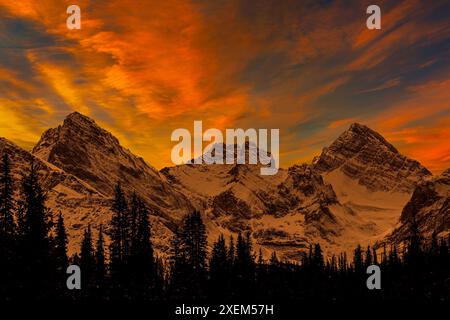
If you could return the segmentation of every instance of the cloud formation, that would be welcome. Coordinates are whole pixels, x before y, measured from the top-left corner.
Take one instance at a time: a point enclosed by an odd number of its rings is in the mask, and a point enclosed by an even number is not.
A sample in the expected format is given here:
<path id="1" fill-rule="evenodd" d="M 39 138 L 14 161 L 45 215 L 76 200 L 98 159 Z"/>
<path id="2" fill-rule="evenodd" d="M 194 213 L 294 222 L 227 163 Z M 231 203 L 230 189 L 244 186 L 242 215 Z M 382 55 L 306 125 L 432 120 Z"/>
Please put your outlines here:
<path id="1" fill-rule="evenodd" d="M 0 0 L 0 134 L 26 147 L 33 146 L 44 129 L 56 125 L 70 112 L 76 110 L 94 118 L 102 125 L 119 137 L 122 143 L 157 167 L 170 165 L 170 132 L 179 127 L 191 128 L 194 120 L 203 120 L 204 127 L 229 128 L 280 128 L 282 166 L 310 160 L 353 121 L 364 123 L 383 134 L 404 153 L 418 160 L 437 173 L 450 166 L 448 138 L 450 65 L 449 61 L 450 19 L 442 12 L 450 12 L 448 1 L 379 1 L 382 12 L 382 30 L 366 30 L 366 4 L 360 1 L 235 0 L 229 1 L 168 0 L 164 1 L 78 1 L 82 15 L 82 30 L 68 30 L 65 25 L 67 1 L 45 0 L 41 1 L 23 0 L 19 4 Z"/>

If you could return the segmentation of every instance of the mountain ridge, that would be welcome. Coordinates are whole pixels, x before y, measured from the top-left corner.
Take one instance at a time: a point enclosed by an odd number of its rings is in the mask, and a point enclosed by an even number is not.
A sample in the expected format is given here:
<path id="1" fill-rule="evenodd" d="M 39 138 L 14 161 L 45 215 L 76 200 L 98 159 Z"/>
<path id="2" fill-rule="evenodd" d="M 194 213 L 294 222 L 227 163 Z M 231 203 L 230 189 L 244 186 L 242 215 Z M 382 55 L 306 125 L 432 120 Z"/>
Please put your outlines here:
<path id="1" fill-rule="evenodd" d="M 136 156 L 129 150 L 121 146 L 119 140 L 110 133 L 97 125 L 95 121 L 75 111 L 65 119 L 62 125 L 45 131 L 40 140 L 33 149 L 33 153 L 43 159 L 93 185 L 97 190 L 101 190 L 108 196 L 113 196 L 116 183 L 120 182 L 125 191 L 130 193 L 134 192 L 144 200 L 155 210 L 164 215 L 164 211 L 168 211 L 179 218 L 188 210 L 181 209 L 183 205 L 189 208 L 189 201 L 179 194 L 174 193 L 173 189 L 161 173 L 148 164 L 140 157 Z"/>
<path id="2" fill-rule="evenodd" d="M 205 164 L 187 164 L 164 168 L 159 171 L 120 145 L 119 140 L 106 130 L 97 125 L 94 120 L 74 111 L 57 127 L 46 130 L 30 155 L 24 150 L 19 152 L 25 158 L 36 157 L 56 171 L 76 179 L 90 187 L 103 201 L 101 206 L 93 203 L 90 209 L 76 211 L 76 206 L 68 205 L 64 209 L 65 193 L 55 187 L 50 188 L 61 201 L 51 204 L 55 210 L 61 209 L 68 218 L 73 247 L 78 245 L 82 227 L 89 221 L 95 226 L 107 223 L 111 213 L 109 208 L 114 186 L 119 180 L 127 193 L 137 192 L 148 204 L 152 212 L 151 218 L 155 229 L 154 240 L 159 251 L 164 252 L 168 250 L 168 238 L 185 213 L 195 209 L 200 210 L 206 223 L 210 244 L 221 232 L 227 236 L 243 231 L 250 231 L 257 247 L 262 249 L 265 256 L 274 250 L 280 253 L 280 257 L 296 259 L 302 250 L 314 242 L 320 242 L 325 251 L 334 252 L 351 249 L 359 242 L 374 242 L 382 240 L 399 222 L 400 214 L 416 187 L 432 177 L 431 173 L 417 162 L 404 156 L 377 132 L 361 124 L 353 124 L 344 132 L 310 164 L 301 164 L 282 169 L 275 176 L 260 176 L 259 165 L 239 164 L 209 165 Z M 96 211 L 95 215 L 90 216 L 88 211 Z"/>
<path id="3" fill-rule="evenodd" d="M 329 147 L 325 147 L 320 155 L 313 160 L 313 165 L 315 169 L 322 174 L 327 174 L 338 170 L 352 178 L 358 180 L 359 184 L 364 186 L 371 191 L 404 192 L 412 192 L 416 184 L 426 177 L 432 176 L 431 172 L 423 166 L 417 161 L 400 154 L 398 150 L 377 132 L 361 124 L 354 123 L 335 140 Z"/>
<path id="4" fill-rule="evenodd" d="M 438 236 L 448 236 L 450 228 L 450 167 L 440 175 L 422 182 L 416 187 L 410 199 L 403 209 L 398 224 L 394 230 L 387 238 L 391 242 L 396 243 L 400 243 L 408 240 L 409 235 L 409 230 L 413 223 L 417 223 L 417 227 L 424 237 L 430 239 L 434 232 Z"/>

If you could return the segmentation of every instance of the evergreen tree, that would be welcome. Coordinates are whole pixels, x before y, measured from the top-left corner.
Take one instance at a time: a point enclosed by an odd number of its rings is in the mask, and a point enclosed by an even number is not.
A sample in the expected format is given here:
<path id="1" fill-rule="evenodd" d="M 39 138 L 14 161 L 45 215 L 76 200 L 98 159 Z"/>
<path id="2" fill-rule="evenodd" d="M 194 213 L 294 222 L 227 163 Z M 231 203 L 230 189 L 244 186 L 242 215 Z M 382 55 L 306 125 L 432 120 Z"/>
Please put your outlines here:
<path id="1" fill-rule="evenodd" d="M 188 296 L 192 299 L 197 299 L 204 296 L 204 290 L 206 282 L 206 257 L 207 253 L 206 249 L 207 243 L 205 226 L 198 210 L 186 215 L 183 219 L 181 228 L 177 229 L 172 241 L 171 250 L 171 272 L 170 295 L 174 298 L 180 299 L 184 297 Z"/>
<path id="2" fill-rule="evenodd" d="M 131 197 L 130 208 L 130 212 L 128 216 L 129 222 L 129 232 L 130 246 L 130 250 L 132 250 L 133 242 L 133 241 L 136 237 L 138 222 L 139 211 L 142 204 L 142 200 L 139 198 L 135 192 L 134 191 Z"/>
<path id="3" fill-rule="evenodd" d="M 202 294 L 201 289 L 204 284 L 206 271 L 206 257 L 207 253 L 206 250 L 207 242 L 205 226 L 201 218 L 200 212 L 194 211 L 184 219 L 182 233 L 182 251 L 183 249 L 187 265 L 190 271 L 187 277 L 190 281 L 190 286 L 193 290 L 193 295 L 199 298 Z"/>
<path id="4" fill-rule="evenodd" d="M 228 263 L 230 267 L 232 267 L 235 261 L 235 248 L 234 239 L 232 235 L 230 235 L 229 245 L 228 252 Z"/>
<path id="5" fill-rule="evenodd" d="M 183 249 L 185 253 L 187 259 L 187 263 L 192 267 L 194 273 L 198 275 L 203 274 L 205 270 L 206 266 L 206 248 L 207 242 L 205 225 L 204 225 L 199 212 L 195 211 L 188 215 L 184 220 L 182 233 L 183 239 Z"/>
<path id="6" fill-rule="evenodd" d="M 2 160 L 0 176 L 0 274 L 4 276 L 2 277 L 4 280 L 0 289 L 0 301 L 2 297 L 6 300 L 12 298 L 13 281 L 16 261 L 16 249 L 15 242 L 16 230 L 13 215 L 14 208 L 13 193 L 13 183 L 11 175 L 10 164 L 8 156 L 5 152 Z"/>
<path id="7" fill-rule="evenodd" d="M 383 251 L 382 255 L 381 264 L 385 266 L 386 264 L 387 266 L 388 259 L 387 250 L 386 243 L 384 243 L 383 246 Z"/>
<path id="8" fill-rule="evenodd" d="M 336 273 L 337 271 L 337 266 L 336 257 L 333 253 L 330 264 L 330 270 L 332 274 Z"/>
<path id="9" fill-rule="evenodd" d="M 241 232 L 239 232 L 238 235 L 236 249 L 236 259 L 235 263 L 241 268 L 244 269 L 248 268 L 251 264 L 251 258 L 252 260 L 249 244 L 243 236 Z"/>
<path id="10" fill-rule="evenodd" d="M 95 255 L 95 277 L 96 287 L 99 292 L 99 296 L 102 296 L 102 294 L 105 290 L 106 282 L 106 272 L 107 274 L 105 259 L 104 241 L 103 232 L 103 226 L 100 224 L 96 246 Z"/>
<path id="11" fill-rule="evenodd" d="M 417 268 L 421 267 L 422 262 L 422 238 L 419 230 L 417 221 L 415 216 L 413 216 L 410 226 L 410 230 L 409 241 L 406 256 L 406 262 L 413 268 Z"/>
<path id="12" fill-rule="evenodd" d="M 210 271 L 211 295 L 215 298 L 223 296 L 226 291 L 228 282 L 227 279 L 229 275 L 228 272 L 229 272 L 227 251 L 225 240 L 223 235 L 220 235 L 217 241 L 214 243 L 211 257 L 209 265 L 210 267 Z"/>
<path id="13" fill-rule="evenodd" d="M 255 279 L 255 267 L 251 241 L 249 232 L 245 237 L 239 231 L 238 235 L 236 247 L 236 258 L 235 263 L 234 270 L 236 277 L 236 284 L 235 284 L 237 293 L 242 297 L 248 295 L 252 289 L 254 285 Z"/>
<path id="14" fill-rule="evenodd" d="M 66 295 L 66 272 L 68 265 L 67 248 L 68 240 L 63 218 L 62 214 L 60 212 L 55 228 L 55 237 L 52 242 L 53 244 L 53 257 L 54 265 L 56 270 L 55 279 L 57 282 L 57 289 L 60 295 Z"/>
<path id="15" fill-rule="evenodd" d="M 0 241 L 11 241 L 15 234 L 15 227 L 13 213 L 14 204 L 13 195 L 13 183 L 12 179 L 11 174 L 10 164 L 8 155 L 5 153 L 2 159 L 0 177 Z M 4 245 L 7 243 L 1 243 Z"/>
<path id="16" fill-rule="evenodd" d="M 48 296 L 53 290 L 55 286 L 54 280 L 54 275 L 56 272 L 53 267 L 51 256 L 49 232 L 51 228 L 51 214 L 48 208 L 45 207 L 46 196 L 39 182 L 37 170 L 33 161 L 32 161 L 29 174 L 25 176 L 22 182 L 22 197 L 20 206 L 23 211 L 22 232 L 22 237 L 19 239 L 21 251 L 19 254 L 21 260 L 20 265 L 22 269 L 21 272 L 25 275 L 21 278 L 25 294 L 32 295 L 36 298 L 41 299 Z"/>
<path id="17" fill-rule="evenodd" d="M 406 252 L 404 255 L 404 260 L 408 268 L 408 280 L 410 287 L 410 291 L 412 298 L 416 300 L 423 299 L 423 295 L 425 295 L 423 282 L 424 280 L 424 275 L 422 272 L 425 265 L 424 253 L 422 249 L 422 237 L 419 230 L 418 223 L 414 214 L 410 226 L 410 230 L 409 240 Z"/>
<path id="18" fill-rule="evenodd" d="M 313 259 L 312 262 L 314 267 L 320 269 L 320 270 L 324 268 L 324 260 L 322 250 L 320 244 L 316 243 L 314 247 Z"/>
<path id="19" fill-rule="evenodd" d="M 313 265 L 313 246 L 310 242 L 309 248 L 307 260 L 307 264 L 309 267 Z"/>
<path id="20" fill-rule="evenodd" d="M 338 263 L 339 269 L 341 273 L 345 273 L 347 268 L 347 266 L 346 262 L 344 258 L 344 254 L 342 252 L 339 256 Z"/>
<path id="21" fill-rule="evenodd" d="M 92 294 L 92 291 L 95 285 L 94 276 L 95 278 L 95 261 L 94 250 L 92 240 L 92 234 L 90 224 L 85 230 L 81 245 L 80 256 L 80 266 L 82 273 L 82 287 L 84 288 L 84 292 L 88 295 Z"/>
<path id="22" fill-rule="evenodd" d="M 363 262 L 362 253 L 362 249 L 360 245 L 358 245 L 354 252 L 353 265 L 354 263 L 355 272 L 359 274 L 362 273 L 363 269 Z"/>
<path id="23" fill-rule="evenodd" d="M 127 294 L 126 292 L 128 284 L 127 264 L 128 256 L 129 224 L 128 204 L 124 193 L 122 190 L 120 183 L 118 183 L 115 188 L 114 198 L 112 208 L 112 213 L 113 213 L 110 225 L 110 269 L 112 285 L 114 293 L 114 299 L 122 297 Z"/>
<path id="24" fill-rule="evenodd" d="M 260 268 L 264 263 L 264 260 L 262 250 L 260 247 L 258 255 L 258 259 L 257 263 Z"/>
<path id="25" fill-rule="evenodd" d="M 56 225 L 54 245 L 54 254 L 57 272 L 65 275 L 68 264 L 67 249 L 68 240 L 63 217 L 60 212 Z"/>
<path id="26" fill-rule="evenodd" d="M 395 244 L 391 246 L 389 257 L 389 265 L 394 269 L 396 269 L 400 263 L 400 259 L 398 255 L 397 246 L 396 244 Z"/>
<path id="27" fill-rule="evenodd" d="M 269 262 L 272 267 L 277 267 L 279 263 L 278 258 L 275 251 L 273 251 L 271 255 L 270 262 Z"/>
<path id="28" fill-rule="evenodd" d="M 345 251 L 343 254 L 344 268 L 346 272 L 348 268 L 348 263 L 347 254 Z"/>
<path id="29" fill-rule="evenodd" d="M 174 300 L 179 299 L 184 299 L 189 296 L 188 285 L 189 285 L 185 276 L 188 272 L 186 259 L 184 251 L 182 247 L 182 235 L 181 231 L 179 227 L 177 227 L 174 232 L 171 242 L 170 250 L 171 250 L 169 259 L 170 267 L 169 293 L 169 297 Z"/>
<path id="30" fill-rule="evenodd" d="M 365 258 L 365 264 L 366 268 L 371 265 L 372 265 L 372 252 L 370 246 L 368 246 L 366 251 Z"/>
<path id="31" fill-rule="evenodd" d="M 373 263 L 374 265 L 378 265 L 378 259 L 377 252 L 375 246 L 372 248 L 373 254 Z"/>
<path id="32" fill-rule="evenodd" d="M 156 292 L 154 298 L 156 300 L 163 298 L 165 293 L 164 289 L 167 289 L 166 282 L 166 273 L 167 267 L 164 261 L 161 257 L 156 256 L 155 259 L 155 290 Z"/>
<path id="33" fill-rule="evenodd" d="M 146 299 L 155 294 L 156 284 L 156 273 L 153 246 L 151 240 L 151 230 L 149 218 L 149 212 L 143 201 L 135 196 L 134 195 L 132 203 L 133 220 L 132 225 L 133 235 L 131 251 L 131 271 L 134 284 L 134 294 L 139 298 Z"/>
<path id="34" fill-rule="evenodd" d="M 439 242 L 437 238 L 437 234 L 436 229 L 432 234 L 431 242 L 430 244 L 430 248 L 429 253 L 430 251 L 431 256 L 435 257 L 439 255 Z"/>

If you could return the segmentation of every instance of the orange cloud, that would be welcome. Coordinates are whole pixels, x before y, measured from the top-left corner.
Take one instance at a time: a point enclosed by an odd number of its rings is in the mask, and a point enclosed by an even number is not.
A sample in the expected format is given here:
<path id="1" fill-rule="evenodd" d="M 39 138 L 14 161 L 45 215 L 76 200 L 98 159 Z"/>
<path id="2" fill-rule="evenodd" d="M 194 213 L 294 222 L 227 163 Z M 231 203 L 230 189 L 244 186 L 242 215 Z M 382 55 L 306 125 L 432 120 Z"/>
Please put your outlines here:
<path id="1" fill-rule="evenodd" d="M 392 141 L 401 147 L 402 152 L 415 159 L 420 159 L 421 163 L 434 172 L 438 174 L 446 169 L 450 168 L 450 119 L 444 119 L 438 121 L 429 127 L 419 126 L 396 132 L 387 133 L 386 136 Z"/>
<path id="2" fill-rule="evenodd" d="M 432 129 L 442 128 L 436 121 L 414 125 L 447 110 L 448 81 L 406 87 L 405 79 L 395 72 L 379 79 L 380 85 L 352 88 L 356 77 L 362 71 L 376 67 L 388 73 L 383 65 L 393 52 L 404 50 L 419 42 L 431 42 L 447 37 L 450 33 L 448 25 L 431 21 L 424 23 L 422 18 L 434 10 L 440 1 L 424 5 L 421 1 L 381 2 L 383 30 L 374 32 L 365 28 L 365 5 L 359 2 L 350 7 L 342 2 L 333 2 L 327 5 L 312 5 L 295 1 L 272 2 L 230 1 L 226 2 L 173 0 L 161 1 L 125 1 L 103 2 L 85 0 L 76 2 L 82 9 L 82 30 L 66 30 L 66 7 L 72 2 L 52 0 L 40 1 L 25 0 L 18 3 L 0 0 L 0 15 L 19 21 L 31 30 L 23 35 L 18 28 L 9 31 L 16 37 L 28 40 L 44 35 L 53 40 L 44 46 L 15 48 L 28 69 L 23 74 L 0 61 L 0 79 L 6 88 L 0 92 L 1 134 L 11 138 L 20 136 L 21 144 L 29 146 L 46 127 L 57 125 L 69 110 L 77 110 L 93 117 L 103 126 L 119 137 L 122 143 L 158 167 L 170 164 L 170 132 L 179 127 L 191 128 L 193 120 L 203 120 L 205 127 L 229 128 L 234 127 L 281 128 L 282 165 L 287 165 L 310 158 L 335 137 L 348 123 L 360 118 L 389 136 L 411 154 L 418 155 L 420 132 L 408 133 L 402 127 L 421 128 L 430 134 L 427 138 L 432 143 L 443 140 L 444 133 L 432 135 Z M 384 88 L 407 89 L 407 98 L 369 114 L 361 107 L 346 108 L 346 100 L 351 103 L 353 95 L 338 95 L 344 86 L 359 95 L 370 92 L 382 96 Z M 432 168 L 441 168 L 445 163 L 446 145 L 438 142 L 439 147 L 425 160 Z M 300 124 L 310 122 L 323 127 L 310 134 L 295 131 Z M 418 60 L 418 66 L 431 66 L 428 61 L 439 61 L 438 55 Z M 347 111 L 340 114 L 339 107 Z"/>
<path id="3" fill-rule="evenodd" d="M 336 120 L 332 122 L 328 125 L 328 128 L 333 129 L 344 126 L 347 126 L 352 123 L 356 122 L 356 119 L 354 118 L 348 118 L 344 119 Z"/>
<path id="4" fill-rule="evenodd" d="M 431 81 L 422 85 L 409 88 L 410 94 L 409 99 L 387 109 L 371 121 L 384 130 L 390 130 L 401 127 L 413 122 L 430 117 L 435 116 L 444 111 L 450 111 L 450 107 L 447 101 L 450 101 L 450 79 L 439 81 Z"/>

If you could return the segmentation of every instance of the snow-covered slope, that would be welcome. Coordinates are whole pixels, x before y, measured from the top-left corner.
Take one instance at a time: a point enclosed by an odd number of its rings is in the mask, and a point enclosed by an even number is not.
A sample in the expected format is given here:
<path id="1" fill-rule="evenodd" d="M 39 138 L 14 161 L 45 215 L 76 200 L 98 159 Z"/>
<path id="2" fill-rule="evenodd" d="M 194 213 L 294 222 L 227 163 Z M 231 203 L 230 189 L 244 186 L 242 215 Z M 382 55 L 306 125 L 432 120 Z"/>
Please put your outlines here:
<path id="1" fill-rule="evenodd" d="M 243 231 L 250 231 L 257 246 L 267 255 L 274 249 L 284 258 L 296 258 L 304 248 L 308 248 L 309 243 L 318 242 L 331 250 L 342 248 L 336 242 L 347 230 L 360 225 L 351 209 L 340 204 L 331 185 L 325 182 L 320 174 L 315 171 L 311 165 L 297 165 L 286 170 L 281 168 L 275 176 L 264 176 L 260 174 L 260 165 L 242 164 L 227 165 L 185 164 L 161 170 L 172 184 L 181 192 L 187 195 L 204 214 L 209 232 L 210 240 L 214 240 L 220 232 L 228 235 Z M 351 241 L 351 245 L 356 245 L 356 241 Z"/>
<path id="2" fill-rule="evenodd" d="M 332 186 L 340 203 L 353 211 L 362 228 L 351 233 L 347 236 L 358 239 L 363 244 L 368 242 L 373 243 L 381 240 L 392 231 L 398 222 L 403 208 L 410 198 L 415 187 L 423 181 L 431 177 L 431 173 L 417 161 L 408 158 L 402 154 L 379 134 L 366 126 L 354 123 L 344 132 L 328 147 L 323 149 L 321 155 L 315 158 L 313 162 L 314 169 L 322 174 L 324 180 Z"/>
<path id="3" fill-rule="evenodd" d="M 116 183 L 120 182 L 124 190 L 130 193 L 135 192 L 148 203 L 154 212 L 168 220 L 179 219 L 191 208 L 190 203 L 183 195 L 175 191 L 162 175 L 142 159 L 121 146 L 117 138 L 107 131 L 99 127 L 93 120 L 76 112 L 69 115 L 61 126 L 47 130 L 33 150 L 33 154 L 88 183 L 104 195 L 112 197 Z"/>
<path id="4" fill-rule="evenodd" d="M 343 172 L 345 176 L 352 178 L 372 192 L 378 191 L 411 193 L 414 189 L 416 185 L 426 177 L 432 174 L 417 161 L 410 159 L 399 153 L 397 149 L 384 139 L 380 134 L 361 124 L 354 123 L 328 147 L 324 148 L 320 156 L 314 159 L 314 169 L 321 173 L 330 173 L 337 170 Z"/>
<path id="5" fill-rule="evenodd" d="M 412 211 L 418 212 L 424 230 L 448 230 L 448 173 L 430 180 L 431 174 L 417 162 L 402 155 L 379 134 L 363 125 L 354 124 L 316 158 L 312 164 L 295 165 L 272 176 L 261 175 L 261 164 L 187 164 L 164 168 L 159 172 L 123 147 L 113 135 L 98 126 L 93 120 L 78 113 L 73 113 L 67 117 L 61 126 L 46 131 L 34 149 L 32 154 L 4 139 L 0 139 L 0 154 L 6 152 L 11 155 L 15 175 L 19 177 L 26 173 L 30 161 L 34 158 L 39 168 L 42 183 L 49 196 L 48 204 L 55 214 L 62 212 L 65 218 L 70 237 L 71 252 L 78 248 L 83 228 L 90 224 L 96 229 L 102 223 L 107 225 L 111 216 L 110 208 L 114 185 L 119 181 L 128 193 L 135 192 L 143 198 L 152 210 L 153 240 L 160 253 L 167 251 L 172 230 L 185 213 L 196 208 L 202 213 L 208 232 L 208 239 L 213 242 L 221 232 L 227 236 L 243 231 L 250 231 L 257 249 L 261 248 L 266 256 L 274 249 L 283 258 L 296 258 L 310 243 L 319 242 L 328 254 L 351 249 L 358 243 L 364 245 L 383 239 L 397 226 L 399 231 Z M 259 153 L 245 144 L 246 159 Z M 420 184 L 407 206 L 403 210 L 417 184 Z M 234 146 L 234 159 L 242 147 Z M 402 220 L 398 223 L 403 209 Z"/>
<path id="6" fill-rule="evenodd" d="M 267 194 L 275 190 L 280 183 L 284 181 L 287 175 L 286 170 L 280 169 L 276 175 L 270 176 L 260 174 L 260 169 L 262 165 L 258 163 L 254 165 L 244 164 L 188 164 L 162 169 L 161 171 L 175 188 L 185 195 L 195 203 L 196 207 L 202 209 L 211 208 L 214 216 L 229 215 L 231 214 L 237 218 L 242 217 L 247 218 L 261 215 L 264 212 L 270 211 L 266 200 Z M 240 149 L 245 149 L 246 159 L 253 150 L 247 143 L 244 147 L 234 145 L 234 155 L 229 156 L 235 159 Z M 235 202 L 233 207 L 226 206 L 226 203 Z M 223 158 L 225 159 L 226 150 L 224 145 L 224 153 Z"/>
<path id="7" fill-rule="evenodd" d="M 33 160 L 38 172 L 40 181 L 47 196 L 47 205 L 52 211 L 54 215 L 62 213 L 64 217 L 66 226 L 70 239 L 70 252 L 78 249 L 84 228 L 90 223 L 95 230 L 102 223 L 107 223 L 110 216 L 109 211 L 110 203 L 109 199 L 85 182 L 72 175 L 37 157 L 4 138 L 0 138 L 0 154 L 8 154 L 11 164 L 12 173 L 15 183 L 15 188 L 16 194 L 20 192 L 22 178 L 29 172 L 31 163 Z"/>
<path id="8" fill-rule="evenodd" d="M 210 234 L 216 236 L 217 232 L 230 233 L 247 230 L 251 232 L 256 243 L 266 251 L 277 250 L 283 257 L 292 258 L 312 242 L 320 242 L 328 252 L 353 249 L 359 242 L 363 245 L 381 240 L 391 231 L 398 221 L 402 210 L 416 185 L 431 175 L 429 171 L 417 162 L 402 155 L 379 134 L 365 126 L 358 124 L 354 124 L 314 160 L 312 165 L 297 165 L 285 170 L 281 169 L 276 176 L 260 176 L 258 165 L 197 165 L 189 164 L 163 169 L 162 171 L 176 188 L 193 200 L 196 206 L 204 211 L 210 227 Z"/>

